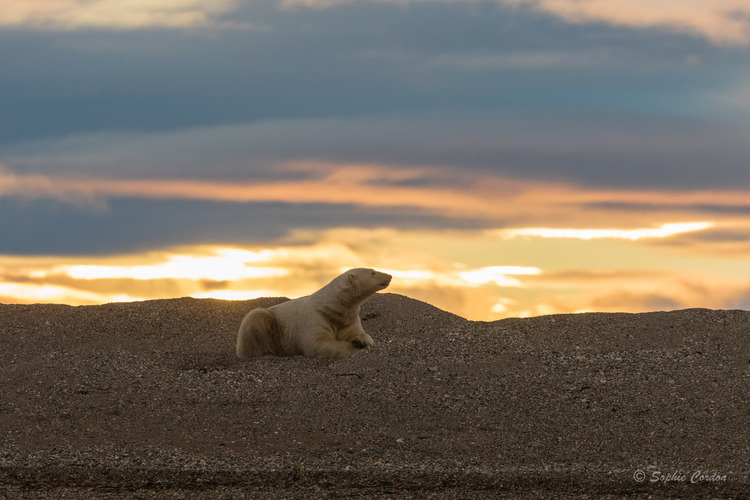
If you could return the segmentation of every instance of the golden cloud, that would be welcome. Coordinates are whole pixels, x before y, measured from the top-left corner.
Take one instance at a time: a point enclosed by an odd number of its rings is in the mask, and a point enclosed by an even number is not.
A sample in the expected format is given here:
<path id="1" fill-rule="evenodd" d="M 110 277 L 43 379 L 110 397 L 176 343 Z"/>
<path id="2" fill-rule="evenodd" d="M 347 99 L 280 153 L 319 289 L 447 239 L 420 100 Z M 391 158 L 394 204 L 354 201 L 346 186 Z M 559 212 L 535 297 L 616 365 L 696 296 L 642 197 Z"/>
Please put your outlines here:
<path id="1" fill-rule="evenodd" d="M 582 229 L 560 228 L 528 228 L 508 229 L 496 231 L 496 233 L 507 238 L 530 236 L 545 238 L 567 238 L 587 240 L 596 239 L 624 239 L 633 241 L 648 238 L 662 238 L 711 228 L 715 225 L 710 222 L 685 222 L 663 224 L 658 227 L 652 228 L 622 229 Z"/>
<path id="2" fill-rule="evenodd" d="M 185 247 L 142 254 L 102 257 L 5 256 L 0 267 L 0 299 L 9 302 L 61 302 L 71 304 L 86 304 L 179 296 L 228 299 L 248 299 L 263 296 L 302 296 L 314 291 L 347 268 L 369 266 L 391 273 L 395 277 L 390 291 L 408 294 L 424 300 L 438 299 L 438 306 L 472 317 L 484 318 L 495 301 L 487 290 L 521 286 L 523 276 L 541 273 L 538 269 L 519 266 L 489 266 L 472 268 L 464 264 L 442 260 L 437 257 L 417 265 L 410 261 L 401 261 L 397 253 L 387 251 L 402 244 L 395 239 L 389 248 L 381 248 L 375 252 L 367 244 L 355 250 L 332 234 L 320 234 L 317 242 L 301 245 L 274 246 L 265 248 L 233 248 L 210 246 Z"/>
<path id="3" fill-rule="evenodd" d="M 92 27 L 118 29 L 129 29 L 153 27 L 183 28 L 207 25 L 216 16 L 229 11 L 235 7 L 237 0 L 41 0 L 4 0 L 0 13 L 0 26 L 22 28 L 47 29 L 72 29 Z"/>

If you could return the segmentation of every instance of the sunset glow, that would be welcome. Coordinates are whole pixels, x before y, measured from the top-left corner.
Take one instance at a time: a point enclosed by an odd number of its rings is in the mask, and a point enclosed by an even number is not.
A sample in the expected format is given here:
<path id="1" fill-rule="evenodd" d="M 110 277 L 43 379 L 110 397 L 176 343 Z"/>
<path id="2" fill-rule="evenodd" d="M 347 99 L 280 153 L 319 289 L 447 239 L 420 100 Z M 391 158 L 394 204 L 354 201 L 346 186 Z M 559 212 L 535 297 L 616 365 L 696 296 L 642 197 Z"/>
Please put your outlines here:
<path id="1" fill-rule="evenodd" d="M 394 276 L 386 292 L 400 293 L 474 320 L 592 311 L 636 312 L 697 307 L 750 309 L 750 31 L 750 4 L 745 0 L 274 0 L 259 2 L 223 0 L 5 0 L 0 8 L 2 113 L 0 135 L 0 303 L 58 302 L 74 305 L 189 296 L 229 300 L 308 295 L 348 268 L 373 267 Z"/>
<path id="2" fill-rule="evenodd" d="M 653 245 L 639 241 L 664 240 L 712 228 L 713 224 L 686 223 L 682 225 L 663 224 L 657 231 L 631 230 L 556 234 L 539 231 L 465 231 L 460 234 L 433 232 L 406 232 L 383 228 L 377 231 L 345 230 L 317 233 L 315 244 L 295 244 L 265 248 L 211 247 L 207 246 L 179 248 L 158 253 L 104 257 L 101 264 L 84 264 L 85 258 L 45 257 L 7 258 L 11 265 L 3 269 L 6 282 L 0 288 L 1 298 L 27 302 L 61 302 L 83 304 L 189 295 L 194 297 L 233 300 L 272 296 L 298 297 L 312 292 L 345 269 L 367 265 L 386 271 L 395 277 L 387 292 L 400 293 L 429 302 L 472 319 L 486 320 L 507 317 L 590 310 L 639 310 L 645 307 L 686 307 L 701 304 L 716 307 L 730 307 L 733 294 L 747 284 L 742 274 L 750 271 L 750 259 L 739 254 L 732 258 L 687 252 L 683 245 Z M 450 250 L 458 240 L 470 244 L 460 253 L 461 261 Z M 596 239 L 602 240 L 602 247 L 591 246 Z M 634 260 L 622 261 L 622 255 L 631 255 Z M 580 241 L 574 247 L 565 241 Z M 141 260 L 150 264 L 130 264 Z"/>
<path id="3" fill-rule="evenodd" d="M 638 227 L 523 227 L 452 230 L 342 227 L 325 231 L 298 229 L 273 245 L 257 247 L 206 245 L 166 248 L 150 252 L 96 257 L 6 256 L 0 300 L 84 304 L 189 295 L 194 297 L 233 300 L 272 296 L 296 297 L 310 293 L 344 270 L 353 267 L 375 267 L 394 276 L 390 291 L 416 297 L 472 319 L 488 320 L 502 317 L 596 310 L 637 311 L 646 308 L 673 308 L 699 306 L 736 307 L 733 297 L 742 296 L 750 266 L 745 240 L 724 236 L 750 234 L 750 224 L 728 212 L 712 221 L 655 222 Z M 596 222 L 631 220 L 632 209 L 583 215 L 591 201 L 613 197 L 636 204 L 646 199 L 662 204 L 651 205 L 649 217 L 674 217 L 674 207 L 688 198 L 701 199 L 699 194 L 625 192 L 596 194 L 595 190 L 492 178 L 461 185 L 440 169 L 419 168 L 397 171 L 383 166 L 318 164 L 288 166 L 320 178 L 303 182 L 279 182 L 273 190 L 267 184 L 242 186 L 199 181 L 88 179 L 57 179 L 39 176 L 20 177 L 6 170 L 0 181 L 0 192 L 33 199 L 55 198 L 66 204 L 93 203 L 106 205 L 120 197 L 152 197 L 156 199 L 216 199 L 244 204 L 248 197 L 289 202 L 296 197 L 310 203 L 408 207 L 449 217 L 467 213 L 488 221 L 497 216 Z M 430 177 L 431 185 L 403 188 L 397 184 Z M 740 201 L 729 195 L 713 201 L 731 207 Z M 502 192 L 507 203 L 496 203 L 497 193 Z"/>
<path id="4" fill-rule="evenodd" d="M 481 285 L 492 283 L 500 287 L 519 287 L 523 284 L 517 279 L 510 276 L 514 275 L 537 275 L 541 273 L 541 269 L 516 266 L 490 266 L 483 268 L 459 273 L 459 277 L 468 284 Z"/>
<path id="5" fill-rule="evenodd" d="M 58 268 L 52 271 L 82 280 L 125 278 L 139 280 L 168 279 L 177 279 L 196 280 L 207 279 L 219 281 L 273 277 L 285 276 L 286 270 L 268 267 L 250 267 L 249 264 L 270 260 L 271 255 L 258 256 L 271 253 L 267 251 L 253 252 L 234 249 L 220 249 L 210 256 L 171 255 L 164 263 L 149 265 L 121 266 L 79 265 Z"/>

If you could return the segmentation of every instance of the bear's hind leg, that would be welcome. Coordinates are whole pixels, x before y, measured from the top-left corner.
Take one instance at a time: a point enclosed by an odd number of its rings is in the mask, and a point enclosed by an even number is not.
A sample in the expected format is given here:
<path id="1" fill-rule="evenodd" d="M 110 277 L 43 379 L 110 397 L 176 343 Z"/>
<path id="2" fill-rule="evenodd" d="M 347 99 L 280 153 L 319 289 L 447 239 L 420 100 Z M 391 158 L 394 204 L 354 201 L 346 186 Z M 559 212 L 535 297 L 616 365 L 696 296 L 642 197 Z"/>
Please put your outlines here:
<path id="1" fill-rule="evenodd" d="M 276 321 L 272 313 L 266 309 L 258 308 L 247 314 L 241 323 L 238 334 L 236 349 L 237 356 L 242 359 L 246 359 L 268 355 L 274 356 L 278 354 L 275 347 L 278 343 L 278 339 L 274 337 L 278 336 Z"/>

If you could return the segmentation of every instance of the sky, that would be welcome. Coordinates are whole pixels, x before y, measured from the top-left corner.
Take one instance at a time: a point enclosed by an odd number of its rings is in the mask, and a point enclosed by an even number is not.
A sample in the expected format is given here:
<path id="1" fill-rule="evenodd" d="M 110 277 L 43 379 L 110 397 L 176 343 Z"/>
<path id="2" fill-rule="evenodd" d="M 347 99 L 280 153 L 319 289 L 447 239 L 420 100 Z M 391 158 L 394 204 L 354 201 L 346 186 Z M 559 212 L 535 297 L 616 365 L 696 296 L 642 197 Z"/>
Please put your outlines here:
<path id="1" fill-rule="evenodd" d="M 78 305 L 187 296 L 226 299 L 307 295 L 349 267 L 373 267 L 395 276 L 388 291 L 404 294 L 473 320 L 591 311 L 637 312 L 698 307 L 750 310 L 750 3 L 743 0 L 27 0 L 3 0 L 0 27 L 0 303 L 63 303 Z"/>

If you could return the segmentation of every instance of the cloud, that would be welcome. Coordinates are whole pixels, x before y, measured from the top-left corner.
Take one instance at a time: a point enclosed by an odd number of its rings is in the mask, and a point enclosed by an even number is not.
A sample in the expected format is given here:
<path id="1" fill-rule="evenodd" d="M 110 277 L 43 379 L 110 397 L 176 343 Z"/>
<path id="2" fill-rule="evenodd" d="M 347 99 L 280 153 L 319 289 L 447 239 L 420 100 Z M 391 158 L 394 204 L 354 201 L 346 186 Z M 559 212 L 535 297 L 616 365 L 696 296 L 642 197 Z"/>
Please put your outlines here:
<path id="1" fill-rule="evenodd" d="M 344 270 L 353 267 L 375 267 L 395 276 L 388 291 L 408 295 L 471 319 L 481 320 L 589 310 L 637 312 L 654 308 L 700 307 L 730 307 L 747 299 L 747 254 L 715 255 L 684 247 L 654 246 L 627 239 L 571 240 L 530 236 L 506 239 L 484 230 L 401 230 L 393 228 L 366 229 L 350 227 L 323 231 L 299 230 L 281 239 L 253 246 L 193 245 L 105 256 L 36 256 L 4 255 L 0 261 L 0 302 L 57 302 L 83 304 L 184 296 L 243 299 L 265 296 L 299 297 L 314 291 Z"/>
<path id="2" fill-rule="evenodd" d="M 162 28 L 185 28 L 205 26 L 216 20 L 218 16 L 232 10 L 236 5 L 236 0 L 49 0 L 4 0 L 0 15 L 0 26 L 15 28 L 70 30 L 82 28 L 136 29 L 157 27 Z"/>
<path id="3" fill-rule="evenodd" d="M 394 275 L 394 284 L 388 291 L 407 293 L 422 299 L 444 297 L 437 305 L 471 316 L 486 316 L 476 304 L 486 305 L 487 311 L 496 300 L 469 300 L 470 297 L 484 296 L 494 287 L 519 287 L 523 276 L 540 273 L 538 269 L 515 266 L 493 266 L 481 268 L 469 268 L 449 262 L 427 262 L 414 266 L 398 257 L 386 259 L 372 248 L 362 247 L 355 249 L 334 235 L 319 235 L 318 241 L 307 244 L 269 246 L 260 248 L 242 248 L 203 245 L 97 258 L 97 264 L 91 264 L 86 256 L 66 257 L 6 256 L 0 266 L 0 297 L 12 302 L 63 302 L 71 304 L 83 304 L 190 295 L 195 297 L 231 299 L 247 299 L 262 296 L 300 296 L 310 293 L 344 270 L 353 267 L 372 266 Z M 390 248 L 382 248 L 390 254 Z"/>
<path id="4" fill-rule="evenodd" d="M 514 275 L 536 275 L 541 274 L 541 270 L 535 267 L 513 266 L 488 266 L 479 269 L 459 272 L 458 277 L 462 280 L 466 282 L 477 286 L 492 283 L 500 287 L 518 287 L 522 286 L 521 282 L 517 279 L 512 277 Z"/>
<path id="5" fill-rule="evenodd" d="M 579 69 L 590 68 L 601 65 L 607 58 L 613 55 L 600 50 L 596 51 L 566 52 L 559 50 L 532 50 L 512 52 L 471 52 L 455 53 L 449 52 L 440 54 L 427 61 L 424 66 L 432 70 L 449 70 L 465 72 L 481 72 L 541 70 Z"/>
<path id="6" fill-rule="evenodd" d="M 30 283 L 0 283 L 0 303 L 57 303 L 80 304 L 91 304 L 134 301 L 139 299 L 120 294 L 108 294 L 80 291 L 64 286 Z"/>
<path id="7" fill-rule="evenodd" d="M 17 174 L 9 169 L 0 168 L 0 197 L 36 200 L 51 199 L 82 206 L 88 204 L 100 209 L 113 199 L 175 200 L 230 203 L 269 203 L 356 206 L 368 211 L 400 210 L 451 218 L 522 223 L 525 228 L 509 236 L 529 235 L 557 237 L 637 239 L 643 237 L 658 237 L 708 228 L 709 221 L 684 220 L 704 212 L 718 218 L 716 206 L 727 208 L 746 207 L 750 194 L 741 190 L 696 190 L 676 191 L 587 188 L 570 184 L 514 179 L 482 172 L 467 175 L 442 167 L 326 163 L 322 162 L 288 162 L 269 166 L 275 177 L 257 179 L 216 181 L 207 179 L 151 178 L 123 178 L 67 175 Z M 679 219 L 659 227 L 634 229 L 606 227 L 608 223 L 630 225 L 635 214 Z M 535 221 L 555 222 L 547 228 L 529 227 Z M 587 229 L 567 229 L 577 223 L 586 223 Z M 702 211 L 700 206 L 712 206 L 714 210 Z M 595 210 L 589 208 L 595 205 L 608 205 Z"/>
<path id="8" fill-rule="evenodd" d="M 524 7 L 553 15 L 574 24 L 603 22 L 616 26 L 622 26 L 639 29 L 657 29 L 673 32 L 696 34 L 720 45 L 744 45 L 750 42 L 750 7 L 745 0 L 657 0 L 651 1 L 635 0 L 496 0 L 499 4 Z M 287 9 L 301 6 L 320 9 L 333 7 L 354 2 L 354 0 L 282 0 L 281 5 Z M 369 0 L 373 2 L 400 5 L 421 4 L 432 2 L 474 5 L 479 0 Z"/>
<path id="9" fill-rule="evenodd" d="M 226 298 L 254 298 L 260 296 L 302 295 L 321 285 L 321 280 L 340 273 L 340 266 L 357 267 L 361 263 L 357 255 L 344 246 L 332 241 L 298 246 L 275 246 L 259 248 L 246 248 L 199 245 L 93 258 L 85 256 L 4 256 L 0 269 L 0 296 L 13 297 L 12 302 L 63 302 L 73 304 L 84 304 L 114 301 L 129 301 L 163 297 L 186 296 Z"/>
<path id="10" fill-rule="evenodd" d="M 687 222 L 679 223 L 663 224 L 657 228 L 623 229 L 579 229 L 557 228 L 525 228 L 501 230 L 500 234 L 508 238 L 528 236 L 535 236 L 543 238 L 570 238 L 586 240 L 607 238 L 624 239 L 633 241 L 648 238 L 663 238 L 680 234 L 709 229 L 715 225 L 710 222 Z"/>
<path id="11" fill-rule="evenodd" d="M 269 120 L 220 126 L 208 126 L 150 133 L 108 133 L 74 134 L 55 139 L 33 141 L 0 149 L 0 161 L 17 172 L 78 175 L 82 176 L 179 177 L 237 180 L 278 177 L 281 166 L 295 162 L 364 165 L 382 165 L 394 170 L 421 166 L 440 167 L 453 173 L 453 182 L 495 175 L 506 178 L 532 178 L 590 186 L 641 187 L 671 189 L 731 190 L 750 183 L 750 170 L 742 166 L 750 153 L 750 143 L 744 139 L 750 132 L 748 125 L 716 120 L 691 120 L 672 117 L 638 116 L 638 111 L 630 110 L 625 114 L 590 115 L 585 110 L 558 112 L 555 107 L 569 98 L 560 94 L 545 110 L 528 111 L 491 109 L 473 110 L 441 109 L 348 116 Z M 242 96 L 235 96 L 240 106 L 253 93 L 269 94 L 264 89 L 251 88 Z M 306 173 L 300 169 L 285 171 L 289 177 Z M 588 94 L 586 81 L 578 91 Z M 690 102 L 690 106 L 701 106 L 700 99 Z M 307 95 L 306 88 L 291 89 Z M 611 102 L 619 102 L 619 96 L 610 96 Z M 214 91 L 222 95 L 225 90 L 215 87 Z M 649 105 L 648 113 L 659 114 Z M 472 86 L 479 77 L 465 83 Z"/>
<path id="12" fill-rule="evenodd" d="M 635 0 L 614 1 L 610 0 L 501 0 L 505 3 L 529 6 L 536 10 L 552 14 L 572 23 L 603 22 L 618 26 L 625 26 L 635 28 L 652 28 L 670 31 L 695 34 L 706 38 L 717 44 L 744 45 L 750 43 L 750 5 L 744 0 L 655 0 L 651 1 Z"/>
<path id="13" fill-rule="evenodd" d="M 204 200 L 240 203 L 256 202 L 317 203 L 325 204 L 358 205 L 369 207 L 412 207 L 428 211 L 436 211 L 448 216 L 455 215 L 487 216 L 493 212 L 486 199 L 489 193 L 476 195 L 471 189 L 434 186 L 428 188 L 400 185 L 400 180 L 408 179 L 412 173 L 369 165 L 346 165 L 331 169 L 318 178 L 301 180 L 292 180 L 236 182 L 218 182 L 207 180 L 154 179 L 134 179 L 33 175 L 20 176 L 6 170 L 0 172 L 0 196 L 11 196 L 32 199 L 48 198 L 79 203 L 83 200 L 98 201 L 110 198 L 122 198 Z"/>
<path id="14" fill-rule="evenodd" d="M 226 248 L 216 250 L 209 255 L 173 255 L 158 264 L 116 265 L 85 264 L 62 266 L 53 269 L 51 273 L 64 274 L 72 278 L 84 280 L 125 278 L 139 280 L 171 279 L 223 281 L 287 276 L 288 272 L 283 269 L 259 266 L 250 266 L 249 264 L 270 260 L 270 250 L 258 251 Z"/>
<path id="15" fill-rule="evenodd" d="M 611 291 L 598 290 L 587 299 L 589 310 L 604 311 L 639 311 L 672 310 L 694 307 L 703 307 L 720 309 L 747 308 L 750 287 L 747 279 L 737 279 L 718 282 L 698 274 L 686 273 L 681 276 L 676 274 L 665 273 L 660 279 L 648 284 L 617 286 Z"/>
<path id="16" fill-rule="evenodd" d="M 750 75 L 746 73 L 742 77 L 728 81 L 727 83 L 718 87 L 704 92 L 701 97 L 715 114 L 717 110 L 730 116 L 735 116 L 746 119 L 750 111 Z"/>
<path id="17" fill-rule="evenodd" d="M 677 310 L 681 308 L 684 298 L 673 297 L 666 294 L 657 292 L 649 293 L 636 293 L 628 291 L 629 292 L 617 292 L 597 297 L 589 302 L 590 306 L 593 310 L 618 312 L 625 309 L 632 309 L 646 311 Z"/>

